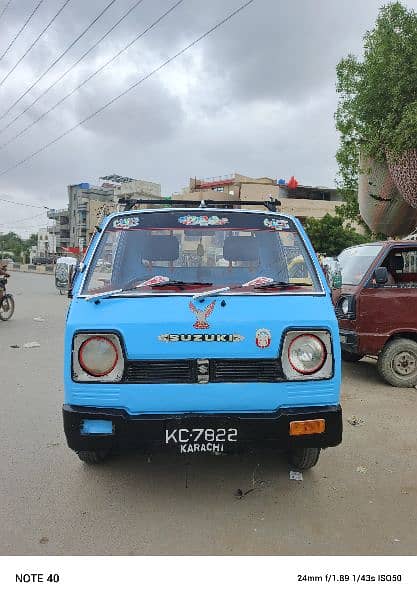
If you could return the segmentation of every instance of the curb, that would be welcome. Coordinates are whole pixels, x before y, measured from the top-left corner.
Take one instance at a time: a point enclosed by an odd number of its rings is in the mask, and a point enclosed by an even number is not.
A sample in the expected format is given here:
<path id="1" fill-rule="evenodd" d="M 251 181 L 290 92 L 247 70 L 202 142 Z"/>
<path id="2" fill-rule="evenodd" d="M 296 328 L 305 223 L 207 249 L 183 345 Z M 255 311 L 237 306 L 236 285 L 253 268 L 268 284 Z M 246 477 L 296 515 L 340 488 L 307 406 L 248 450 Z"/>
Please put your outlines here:
<path id="1" fill-rule="evenodd" d="M 54 275 L 54 265 L 25 265 L 17 263 L 14 263 L 10 270 L 11 271 L 16 271 L 23 272 L 40 274 L 49 275 Z"/>

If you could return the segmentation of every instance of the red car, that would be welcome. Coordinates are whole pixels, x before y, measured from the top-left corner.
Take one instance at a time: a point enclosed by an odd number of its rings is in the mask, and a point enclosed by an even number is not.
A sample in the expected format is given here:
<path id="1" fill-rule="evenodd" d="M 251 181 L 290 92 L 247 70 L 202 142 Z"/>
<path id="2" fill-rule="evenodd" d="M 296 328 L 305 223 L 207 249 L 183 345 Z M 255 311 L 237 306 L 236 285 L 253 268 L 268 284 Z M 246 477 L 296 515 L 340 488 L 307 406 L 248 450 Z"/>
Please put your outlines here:
<path id="1" fill-rule="evenodd" d="M 390 384 L 399 387 L 412 387 L 417 385 L 417 241 L 402 240 L 370 243 L 345 249 L 338 257 L 342 273 L 342 288 L 333 291 L 332 295 L 340 330 L 340 338 L 343 360 L 354 362 L 365 356 L 376 356 L 379 374 Z"/>

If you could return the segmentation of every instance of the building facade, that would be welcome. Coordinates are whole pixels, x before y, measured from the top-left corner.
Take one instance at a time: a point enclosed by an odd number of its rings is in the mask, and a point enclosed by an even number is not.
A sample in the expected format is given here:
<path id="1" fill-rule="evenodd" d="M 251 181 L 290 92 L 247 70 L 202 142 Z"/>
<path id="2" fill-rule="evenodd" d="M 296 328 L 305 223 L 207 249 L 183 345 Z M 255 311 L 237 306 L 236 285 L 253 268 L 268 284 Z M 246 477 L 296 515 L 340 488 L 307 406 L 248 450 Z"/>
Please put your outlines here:
<path id="1" fill-rule="evenodd" d="M 133 196 L 146 199 L 160 198 L 161 188 L 160 184 L 147 181 L 134 179 L 113 174 L 101 178 L 101 186 L 94 186 L 87 183 L 82 183 L 68 186 L 68 242 L 66 247 L 73 252 L 78 250 L 82 253 L 88 245 L 96 228 L 104 217 L 119 209 L 119 199 Z"/>
<path id="2" fill-rule="evenodd" d="M 68 209 L 49 209 L 47 212 L 47 217 L 55 222 L 54 225 L 48 227 L 48 232 L 55 236 L 56 253 L 60 254 L 64 253 L 63 248 L 70 246 L 70 230 Z"/>
<path id="3" fill-rule="evenodd" d="M 100 187 L 92 186 L 87 183 L 80 183 L 80 184 L 68 186 L 68 205 L 69 227 L 69 248 L 78 248 L 81 252 L 87 247 L 96 226 L 101 220 L 100 213 L 103 216 L 108 213 L 113 212 L 116 208 L 114 190 Z"/>
<path id="4" fill-rule="evenodd" d="M 157 183 L 143 180 L 135 179 L 114 174 L 110 175 L 99 178 L 102 182 L 101 187 L 104 189 L 113 189 L 116 197 L 124 197 L 128 196 L 141 197 L 145 196 L 148 197 L 161 197 L 161 185 Z"/>
<path id="5" fill-rule="evenodd" d="M 279 183 L 274 179 L 265 177 L 261 178 L 252 178 L 237 173 L 230 175 L 201 180 L 194 178 L 190 179 L 189 186 L 179 194 L 174 194 L 172 199 L 181 200 L 195 200 L 197 204 L 202 200 L 212 200 L 224 203 L 231 201 L 236 205 L 238 199 L 245 201 L 267 201 L 271 198 L 281 201 L 280 211 L 296 216 L 301 220 L 310 217 L 321 218 L 327 213 L 335 216 L 337 207 L 342 205 L 343 201 L 337 189 L 322 187 L 302 186 L 298 185 L 295 189 L 289 188 L 287 184 Z M 260 208 L 255 204 L 253 208 Z"/>
<path id="6" fill-rule="evenodd" d="M 48 257 L 55 256 L 57 251 L 56 242 L 56 237 L 54 233 L 50 231 L 48 227 L 38 229 L 37 252 L 37 257 Z"/>

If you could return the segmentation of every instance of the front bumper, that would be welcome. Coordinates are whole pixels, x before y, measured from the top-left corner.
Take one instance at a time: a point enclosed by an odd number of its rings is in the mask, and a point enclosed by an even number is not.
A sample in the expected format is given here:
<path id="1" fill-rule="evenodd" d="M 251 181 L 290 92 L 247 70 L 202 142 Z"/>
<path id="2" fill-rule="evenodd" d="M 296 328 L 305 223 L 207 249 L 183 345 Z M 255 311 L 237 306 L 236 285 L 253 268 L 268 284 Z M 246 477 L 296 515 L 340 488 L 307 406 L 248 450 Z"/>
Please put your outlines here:
<path id="1" fill-rule="evenodd" d="M 357 333 L 353 331 L 340 329 L 339 334 L 341 349 L 346 352 L 353 354 L 359 354 L 359 341 Z"/>
<path id="2" fill-rule="evenodd" d="M 285 450 L 296 447 L 314 447 L 323 448 L 340 444 L 342 440 L 342 411 L 340 405 L 284 408 L 268 413 L 221 413 L 202 414 L 130 415 L 122 409 L 100 408 L 64 405 L 63 409 L 64 429 L 69 447 L 76 451 L 135 448 L 171 448 L 172 444 L 166 442 L 166 430 L 184 428 L 188 430 L 195 428 L 227 429 L 234 428 L 238 431 L 238 443 L 225 444 L 223 449 L 225 452 L 254 447 L 269 447 Z M 313 420 L 314 419 L 325 419 L 325 431 L 319 434 L 296 436 L 289 436 L 289 425 L 291 421 Z M 112 434 L 82 434 L 83 424 L 86 420 L 112 421 Z"/>

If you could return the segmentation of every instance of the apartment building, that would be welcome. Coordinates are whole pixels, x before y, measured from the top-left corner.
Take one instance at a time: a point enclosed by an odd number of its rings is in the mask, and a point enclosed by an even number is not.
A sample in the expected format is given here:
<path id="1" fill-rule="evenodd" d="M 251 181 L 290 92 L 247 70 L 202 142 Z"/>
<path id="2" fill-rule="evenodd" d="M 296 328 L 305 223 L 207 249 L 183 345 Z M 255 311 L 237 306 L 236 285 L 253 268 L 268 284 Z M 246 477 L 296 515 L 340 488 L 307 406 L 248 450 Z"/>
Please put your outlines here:
<path id="1" fill-rule="evenodd" d="M 70 243 L 69 218 L 68 209 L 49 209 L 47 212 L 47 217 L 55 222 L 52 226 L 48 226 L 47 231 L 48 229 L 49 234 L 54 236 L 55 240 L 55 250 L 57 254 L 61 254 L 64 252 L 63 248 L 68 247 Z"/>
<path id="2" fill-rule="evenodd" d="M 74 248 L 78 248 L 82 251 L 86 248 L 90 240 L 95 227 L 104 215 L 114 211 L 116 206 L 114 192 L 112 188 L 104 188 L 90 185 L 89 183 L 81 183 L 74 185 L 68 185 L 68 204 L 69 226 L 69 247 Z"/>
<path id="3" fill-rule="evenodd" d="M 224 203 L 231 200 L 235 205 L 238 199 L 245 201 L 266 201 L 271 198 L 278 199 L 281 203 L 280 211 L 294 215 L 302 220 L 308 217 L 322 218 L 326 213 L 336 215 L 336 207 L 341 205 L 343 201 L 338 191 L 334 188 L 307 186 L 298 185 L 294 188 L 289 187 L 287 183 L 278 181 L 269 177 L 253 178 L 236 173 L 228 175 L 205 179 L 190 178 L 188 187 L 178 194 L 174 194 L 172 198 L 176 200 L 190 200 L 198 203 L 202 200 L 212 200 Z"/>

